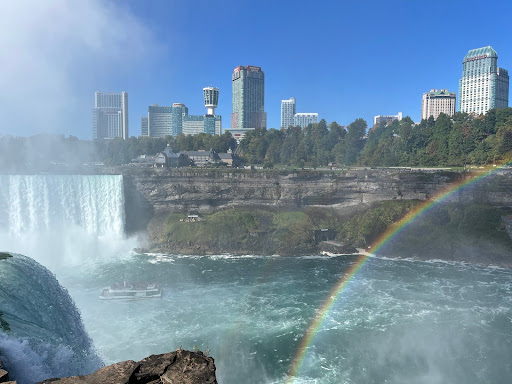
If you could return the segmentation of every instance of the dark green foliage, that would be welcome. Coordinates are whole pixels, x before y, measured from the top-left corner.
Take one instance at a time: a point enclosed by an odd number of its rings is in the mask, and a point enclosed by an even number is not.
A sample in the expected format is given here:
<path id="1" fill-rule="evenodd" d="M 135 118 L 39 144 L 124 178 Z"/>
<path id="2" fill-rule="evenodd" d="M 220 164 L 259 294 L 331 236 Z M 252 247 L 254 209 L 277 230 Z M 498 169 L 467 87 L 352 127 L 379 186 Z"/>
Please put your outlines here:
<path id="1" fill-rule="evenodd" d="M 0 260 L 4 260 L 8 258 L 10 258 L 13 256 L 9 254 L 10 253 L 0 252 Z"/>
<path id="2" fill-rule="evenodd" d="M 172 214 L 168 219 L 166 232 L 162 241 L 172 249 L 202 253 L 227 252 L 245 252 L 269 254 L 297 255 L 317 252 L 313 231 L 323 228 L 328 228 L 337 232 L 337 241 L 342 244 L 363 247 L 371 242 L 390 225 L 400 219 L 419 202 L 399 200 L 378 203 L 361 214 L 345 217 L 331 209 L 313 208 L 291 211 L 278 211 L 270 209 L 228 209 L 204 216 L 201 222 L 184 222 L 184 214 Z"/>
<path id="3" fill-rule="evenodd" d="M 276 253 L 287 255 L 298 253 L 302 254 L 313 249 L 313 225 L 307 214 L 300 212 L 276 212 L 260 209 L 251 210 L 237 209 L 228 209 L 205 216 L 203 221 L 195 222 L 189 222 L 181 221 L 185 216 L 181 214 L 172 214 L 168 219 L 165 241 L 172 246 L 182 249 L 189 247 L 194 247 L 202 252 L 220 252 L 229 251 L 237 253 L 245 252 L 271 254 Z"/>
<path id="4" fill-rule="evenodd" d="M 242 141 L 243 157 L 246 163 L 257 164 L 277 164 L 300 167 L 324 167 L 333 162 L 339 166 L 350 165 L 373 166 L 435 166 L 460 167 L 468 165 L 480 165 L 503 161 L 510 161 L 512 154 L 512 108 L 490 110 L 486 115 L 476 116 L 458 112 L 452 117 L 442 114 L 435 120 L 431 117 L 417 125 L 408 117 L 387 124 L 382 123 L 369 129 L 366 136 L 366 122 L 358 118 L 345 129 L 334 122 L 327 126 L 325 120 L 302 129 L 298 127 L 291 127 L 284 131 L 268 130 L 257 130 L 248 134 Z"/>
<path id="5" fill-rule="evenodd" d="M 432 208 L 409 225 L 385 247 L 379 251 L 385 254 L 402 256 L 407 255 L 425 258 L 435 258 L 453 260 L 463 260 L 470 261 L 473 257 L 480 262 L 485 259 L 488 263 L 505 261 L 512 253 L 512 241 L 504 229 L 501 220 L 502 215 L 510 214 L 510 209 L 504 210 L 488 205 L 479 204 L 463 205 L 452 203 L 446 203 Z"/>
<path id="6" fill-rule="evenodd" d="M 369 209 L 357 215 L 352 216 L 340 226 L 337 238 L 339 242 L 361 247 L 365 247 L 373 243 L 379 235 L 385 231 L 390 225 L 398 221 L 417 205 L 419 201 L 405 200 L 394 200 L 381 202 L 376 204 Z"/>
<path id="7" fill-rule="evenodd" d="M 497 162 L 510 161 L 512 148 L 512 108 L 505 108 L 490 111 L 485 115 L 476 116 L 458 112 L 452 117 L 442 114 L 435 121 L 432 117 L 415 126 L 407 116 L 399 122 L 395 121 L 371 128 L 368 133 L 368 138 L 362 151 L 357 161 L 358 165 L 375 166 L 450 166 L 481 165 Z"/>

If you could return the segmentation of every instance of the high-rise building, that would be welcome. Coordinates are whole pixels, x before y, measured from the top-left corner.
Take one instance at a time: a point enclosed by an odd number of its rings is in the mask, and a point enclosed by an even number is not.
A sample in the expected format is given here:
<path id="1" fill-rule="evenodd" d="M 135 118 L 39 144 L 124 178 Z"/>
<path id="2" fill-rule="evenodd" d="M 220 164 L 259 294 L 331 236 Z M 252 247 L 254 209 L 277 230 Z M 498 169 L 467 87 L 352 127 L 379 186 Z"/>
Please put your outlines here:
<path id="1" fill-rule="evenodd" d="M 188 108 L 184 104 L 180 103 L 173 103 L 172 108 L 172 130 L 171 135 L 175 137 L 181 133 L 183 133 L 183 123 L 184 119 L 188 114 Z"/>
<path id="2" fill-rule="evenodd" d="M 215 115 L 215 109 L 218 104 L 219 92 L 218 88 L 208 87 L 203 89 L 204 102 L 207 109 L 207 114 L 203 115 L 189 115 L 187 107 L 181 103 L 175 103 L 171 106 L 165 106 L 161 107 L 157 105 L 150 106 L 148 109 L 148 135 L 152 137 L 176 136 L 182 133 L 186 135 L 194 135 L 200 133 L 215 134 L 220 135 L 222 130 L 222 121 L 221 116 Z"/>
<path id="3" fill-rule="evenodd" d="M 490 46 L 470 50 L 463 59 L 463 72 L 462 77 L 459 82 L 459 103 L 458 110 L 462 112 L 481 114 L 485 114 L 489 109 L 496 108 L 504 108 L 508 107 L 509 84 L 509 78 L 508 71 L 497 66 L 497 62 L 498 56 L 495 50 Z"/>
<path id="4" fill-rule="evenodd" d="M 115 93 L 104 93 L 97 91 L 95 94 L 95 106 L 92 112 L 93 118 L 93 139 L 107 139 L 119 137 L 127 139 L 129 134 L 128 127 L 128 96 L 127 92 Z"/>
<path id="5" fill-rule="evenodd" d="M 159 106 L 158 104 L 154 104 L 148 107 L 148 136 L 153 137 L 163 137 L 172 135 L 173 129 L 172 123 L 173 123 L 172 117 L 173 113 L 172 106 Z"/>
<path id="6" fill-rule="evenodd" d="M 296 112 L 296 99 L 292 97 L 288 100 L 282 100 L 281 103 L 281 129 L 286 129 L 294 125 L 294 116 Z"/>
<path id="7" fill-rule="evenodd" d="M 449 92 L 445 89 L 438 90 L 436 89 L 431 89 L 431 91 L 423 93 L 422 104 L 422 119 L 428 119 L 431 115 L 436 120 L 441 112 L 450 116 L 454 115 L 455 111 L 456 99 L 456 93 Z"/>
<path id="8" fill-rule="evenodd" d="M 186 115 L 183 119 L 182 127 L 183 127 L 182 133 L 186 135 L 194 135 L 200 133 L 215 134 L 220 135 L 222 130 L 221 123 L 221 116 L 207 115 Z"/>
<path id="9" fill-rule="evenodd" d="M 286 129 L 292 126 L 298 126 L 302 128 L 306 128 L 309 124 L 313 124 L 318 122 L 318 113 L 296 113 L 296 99 L 292 97 L 288 100 L 281 100 L 281 129 Z"/>
<path id="10" fill-rule="evenodd" d="M 231 128 L 266 128 L 267 117 L 264 108 L 264 73 L 260 67 L 250 66 L 239 66 L 234 69 L 232 76 L 232 103 Z"/>
<path id="11" fill-rule="evenodd" d="M 305 128 L 310 124 L 314 124 L 318 122 L 318 113 L 296 113 L 294 116 L 293 122 L 293 126 L 300 126 L 301 128 Z"/>
<path id="12" fill-rule="evenodd" d="M 148 116 L 145 116 L 141 117 L 141 136 L 149 136 L 148 121 Z"/>
<path id="13" fill-rule="evenodd" d="M 398 114 L 396 115 L 380 115 L 374 116 L 374 126 L 381 123 L 381 122 L 385 122 L 388 123 L 393 121 L 396 120 L 400 121 L 401 120 L 403 115 L 402 112 L 398 112 Z"/>

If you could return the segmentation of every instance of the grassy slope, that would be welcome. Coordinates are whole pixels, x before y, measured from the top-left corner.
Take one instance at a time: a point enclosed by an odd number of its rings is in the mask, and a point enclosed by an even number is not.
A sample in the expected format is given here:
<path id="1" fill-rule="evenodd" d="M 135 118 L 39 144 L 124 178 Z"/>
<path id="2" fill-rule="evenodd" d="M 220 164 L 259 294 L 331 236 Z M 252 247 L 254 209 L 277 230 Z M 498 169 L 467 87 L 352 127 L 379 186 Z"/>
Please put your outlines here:
<path id="1" fill-rule="evenodd" d="M 164 234 L 161 242 L 166 244 L 167 250 L 178 252 L 207 253 L 219 253 L 224 252 L 266 254 L 295 255 L 318 253 L 318 248 L 314 241 L 314 229 L 329 228 L 337 231 L 336 241 L 340 243 L 360 247 L 371 244 L 388 226 L 397 221 L 417 205 L 419 201 L 403 200 L 396 200 L 377 203 L 366 209 L 347 215 L 333 209 L 314 208 L 292 211 L 282 211 L 266 208 L 236 208 L 224 210 L 203 216 L 204 222 L 180 222 L 185 216 L 176 212 L 168 217 Z M 512 241 L 504 230 L 500 220 L 502 215 L 510 214 L 512 210 L 477 204 L 471 205 L 444 204 L 432 210 L 410 225 L 399 235 L 394 238 L 381 252 L 391 255 L 406 257 L 437 258 L 474 261 L 484 258 L 484 262 L 496 262 L 507 261 L 506 254 L 512 254 Z"/>

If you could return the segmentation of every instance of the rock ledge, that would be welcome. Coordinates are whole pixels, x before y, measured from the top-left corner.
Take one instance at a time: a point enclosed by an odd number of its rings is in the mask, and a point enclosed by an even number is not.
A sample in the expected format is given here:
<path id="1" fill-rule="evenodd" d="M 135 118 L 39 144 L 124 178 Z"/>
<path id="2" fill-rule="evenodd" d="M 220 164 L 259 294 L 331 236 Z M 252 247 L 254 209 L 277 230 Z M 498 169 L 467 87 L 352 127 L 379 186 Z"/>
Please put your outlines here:
<path id="1" fill-rule="evenodd" d="M 179 349 L 180 350 L 160 355 L 152 355 L 137 362 L 129 360 L 104 367 L 91 374 L 83 376 L 76 376 L 65 378 L 55 378 L 45 380 L 37 384 L 156 384 L 217 384 L 215 373 L 216 370 L 213 358 L 206 356 L 201 352 L 195 352 Z"/>

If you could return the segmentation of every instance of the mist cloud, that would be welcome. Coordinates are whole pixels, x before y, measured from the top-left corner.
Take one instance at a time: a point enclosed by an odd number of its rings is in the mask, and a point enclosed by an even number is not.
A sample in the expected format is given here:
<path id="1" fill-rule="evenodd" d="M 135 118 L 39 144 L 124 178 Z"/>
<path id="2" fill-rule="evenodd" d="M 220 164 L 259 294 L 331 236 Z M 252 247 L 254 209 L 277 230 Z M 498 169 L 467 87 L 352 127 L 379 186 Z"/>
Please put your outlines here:
<path id="1" fill-rule="evenodd" d="M 57 0 L 38 1 L 22 0 L 0 0 L 0 135 L 26 136 L 42 132 L 71 134 L 84 138 L 91 138 L 91 110 L 93 106 L 93 94 L 94 90 L 119 91 L 129 89 L 102 89 L 119 83 L 156 48 L 151 31 L 124 6 L 123 2 L 116 2 L 96 0 L 79 1 Z"/>

